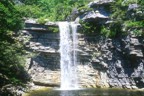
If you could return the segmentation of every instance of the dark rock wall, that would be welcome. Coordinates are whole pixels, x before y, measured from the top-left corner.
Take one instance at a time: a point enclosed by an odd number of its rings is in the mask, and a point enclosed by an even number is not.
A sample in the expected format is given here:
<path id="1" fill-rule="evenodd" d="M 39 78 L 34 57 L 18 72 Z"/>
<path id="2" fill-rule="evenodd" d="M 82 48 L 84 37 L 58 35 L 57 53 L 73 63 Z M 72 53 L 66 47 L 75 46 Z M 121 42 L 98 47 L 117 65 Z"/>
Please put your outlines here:
<path id="1" fill-rule="evenodd" d="M 115 38 L 113 39 L 107 39 L 100 36 L 83 36 L 85 44 L 80 44 L 80 49 L 84 51 L 82 52 L 86 54 L 82 54 L 81 52 L 81 59 L 80 59 L 83 64 L 87 63 L 86 62 L 96 70 L 100 71 L 98 72 L 103 72 L 107 74 L 108 81 L 106 82 L 108 83 L 110 87 L 132 88 L 143 88 L 144 86 L 144 61 L 143 52 L 144 48 L 143 43 L 143 38 L 141 37 L 131 37 L 131 35 L 127 35 L 129 36 Z"/>
<path id="2" fill-rule="evenodd" d="M 41 25 L 39 24 L 41 28 L 37 28 L 38 24 L 32 23 L 26 23 L 25 29 L 23 31 L 22 29 L 23 37 L 25 40 L 29 39 L 29 40 L 26 44 L 26 48 L 31 52 L 29 53 L 30 55 L 32 54 L 32 56 L 30 56 L 31 57 L 27 59 L 26 70 L 27 68 L 28 72 L 31 76 L 31 78 L 34 83 L 37 82 L 41 82 L 38 84 L 54 85 L 58 85 L 60 81 L 60 64 L 59 47 L 59 33 L 53 33 L 49 31 L 46 29 L 45 25 Z M 37 86 L 37 83 L 36 84 Z"/>
<path id="3" fill-rule="evenodd" d="M 127 36 L 120 36 L 120 35 L 116 37 L 111 39 L 109 38 L 105 38 L 99 35 L 100 34 L 94 35 L 88 35 L 82 36 L 83 40 L 81 39 L 79 40 L 80 44 L 80 50 L 82 51 L 80 54 L 80 59 L 83 64 L 87 64 L 91 66 L 91 70 L 97 70 L 97 75 L 93 76 L 93 78 L 97 76 L 99 80 L 95 79 L 96 85 L 96 87 L 113 87 L 130 88 L 134 88 L 132 89 L 139 88 L 143 88 L 144 86 L 144 58 L 144 37 L 136 36 L 129 31 Z M 86 12 L 78 17 L 77 17 L 76 21 L 78 20 L 82 20 L 86 22 L 92 22 L 95 24 L 99 24 L 95 27 L 101 26 L 101 24 L 106 24 L 111 23 L 110 14 L 110 4 L 115 1 L 113 0 L 94 0 L 88 4 L 89 8 L 93 8 L 93 11 Z M 135 5 L 134 10 L 139 5 L 135 4 L 133 5 Z M 94 33 L 98 33 L 100 32 L 96 32 Z M 102 79 L 105 78 L 106 80 Z M 89 72 L 91 71 L 86 71 Z"/>
<path id="4" fill-rule="evenodd" d="M 78 33 L 79 42 L 78 55 L 78 69 L 79 83 L 81 87 L 102 87 L 100 88 L 108 87 L 129 88 L 129 89 L 144 88 L 144 41 L 143 37 L 137 37 L 133 35 L 128 35 L 123 37 L 119 37 L 111 39 L 109 38 L 105 38 L 97 34 L 98 35 L 88 35 L 80 34 Z M 59 43 L 59 33 L 54 33 L 45 31 L 45 32 L 42 31 L 28 30 L 27 29 L 22 31 L 24 35 L 22 36 L 27 37 L 29 37 L 31 41 L 27 42 L 26 47 L 32 52 L 37 54 L 31 58 L 30 57 L 27 61 L 27 67 L 26 67 L 33 81 L 43 83 L 49 85 L 53 84 L 56 85 L 60 83 L 60 64 Z"/>
<path id="5" fill-rule="evenodd" d="M 30 41 L 27 46 L 27 47 L 31 48 L 29 49 L 36 53 L 36 57 L 35 55 L 31 60 L 32 62 L 35 61 L 39 63 L 40 65 L 41 66 L 49 68 L 51 68 L 51 70 L 54 70 L 59 69 L 59 55 L 58 51 L 59 47 L 59 34 L 50 33 L 34 32 L 35 31 L 31 32 L 33 31 L 29 32 L 30 36 L 31 36 Z"/>

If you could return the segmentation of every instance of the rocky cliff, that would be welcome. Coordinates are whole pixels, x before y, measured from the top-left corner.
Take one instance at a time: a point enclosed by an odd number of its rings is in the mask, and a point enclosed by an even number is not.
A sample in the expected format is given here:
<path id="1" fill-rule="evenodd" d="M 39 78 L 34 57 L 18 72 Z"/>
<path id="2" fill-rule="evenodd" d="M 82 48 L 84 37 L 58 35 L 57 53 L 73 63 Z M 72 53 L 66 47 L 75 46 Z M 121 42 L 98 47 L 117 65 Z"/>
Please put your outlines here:
<path id="1" fill-rule="evenodd" d="M 82 50 L 82 54 L 80 54 L 80 59 L 81 65 L 82 65 L 80 69 L 82 75 L 79 77 L 84 78 L 80 80 L 85 83 L 84 84 L 88 84 L 89 87 L 111 87 L 130 88 L 143 88 L 144 84 L 143 79 L 144 81 L 144 75 L 143 68 L 144 70 L 143 50 L 143 39 L 139 37 L 131 37 L 130 35 L 122 37 L 113 39 L 107 39 L 100 36 L 83 36 L 82 35 L 83 39 L 80 44 L 80 49 Z M 83 45 L 82 43 L 83 41 Z"/>
<path id="2" fill-rule="evenodd" d="M 95 34 L 91 35 L 78 33 L 79 44 L 78 53 L 78 69 L 79 85 L 82 87 L 97 88 L 95 87 L 102 88 L 114 87 L 121 88 L 126 88 L 131 89 L 144 88 L 144 38 L 141 36 L 137 36 L 131 33 L 130 30 L 129 34 L 122 36 L 118 36 L 115 38 L 106 38 L 99 34 Z M 33 82 L 37 85 L 55 86 L 59 86 L 60 80 L 60 66 L 59 43 L 59 33 L 54 33 L 49 31 L 48 28 L 50 26 L 56 27 L 58 24 L 49 24 L 43 25 L 35 23 L 37 22 L 32 22 L 26 21 L 26 28 L 22 31 L 24 38 L 30 37 L 30 40 L 26 46 L 30 51 L 36 54 L 35 56 L 27 60 L 27 68 L 28 72 L 31 76 Z M 111 0 L 104 1 L 92 2 L 88 5 L 96 10 L 94 11 L 87 12 L 79 16 L 76 20 L 77 21 L 81 19 L 88 22 L 93 21 L 99 24 L 105 24 L 110 22 L 109 16 L 110 12 L 106 10 L 104 6 L 109 6 L 109 3 L 114 2 Z"/>
<path id="3" fill-rule="evenodd" d="M 131 88 L 143 88 L 144 86 L 144 63 L 143 54 L 144 50 L 143 39 L 142 37 L 137 37 L 130 35 L 113 39 L 107 38 L 105 38 L 99 35 L 96 35 L 90 36 L 82 34 L 78 34 L 79 39 L 78 60 L 79 66 L 78 64 L 79 82 L 82 88 L 83 87 L 110 87 Z M 28 59 L 27 62 L 27 68 L 28 72 L 31 76 L 32 79 L 35 84 L 43 83 L 48 86 L 58 86 L 60 82 L 60 66 L 59 45 L 59 33 L 54 33 L 45 31 L 45 32 L 38 31 L 34 30 L 29 30 L 27 29 L 22 31 L 25 37 L 30 37 L 30 41 L 26 45 L 30 50 L 36 54 L 34 57 Z M 33 24 L 30 25 L 33 26 Z"/>

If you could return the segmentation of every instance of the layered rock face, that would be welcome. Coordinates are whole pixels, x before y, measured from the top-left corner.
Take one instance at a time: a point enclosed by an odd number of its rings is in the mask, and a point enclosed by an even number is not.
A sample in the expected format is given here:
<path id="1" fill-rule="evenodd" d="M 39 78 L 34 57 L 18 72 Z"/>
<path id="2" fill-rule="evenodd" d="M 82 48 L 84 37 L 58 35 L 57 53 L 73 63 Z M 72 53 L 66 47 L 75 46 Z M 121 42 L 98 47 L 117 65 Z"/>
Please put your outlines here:
<path id="1" fill-rule="evenodd" d="M 77 50 L 78 52 L 78 71 L 79 83 L 80 87 L 97 88 L 95 87 L 102 88 L 115 87 L 122 88 L 135 89 L 140 88 L 144 88 L 144 38 L 139 36 L 140 37 L 133 35 L 130 31 L 128 35 L 115 38 L 112 39 L 103 37 L 98 34 L 92 35 L 87 35 L 78 33 L 79 46 Z M 59 86 L 60 80 L 60 66 L 59 43 L 59 33 L 48 32 L 48 26 L 58 26 L 54 23 L 44 25 L 38 24 L 35 22 L 26 22 L 26 28 L 22 31 L 24 38 L 29 37 L 30 39 L 26 46 L 28 47 L 31 52 L 35 53 L 35 56 L 27 60 L 27 69 L 29 74 L 30 74 L 34 84 L 38 85 L 55 86 Z M 89 3 L 89 6 L 95 9 L 95 11 L 87 12 L 77 18 L 85 21 L 94 21 L 100 24 L 105 24 L 109 23 L 109 15 L 110 15 L 109 11 L 105 10 L 105 7 L 109 6 L 109 3 L 113 2 L 113 0 L 102 0 L 98 2 L 96 1 Z"/>
<path id="2" fill-rule="evenodd" d="M 124 36 L 120 36 L 112 39 L 103 37 L 98 34 L 99 32 L 95 35 L 94 34 L 90 36 L 88 35 L 82 35 L 80 39 L 79 40 L 80 44 L 80 49 L 82 52 L 80 58 L 80 62 L 85 61 L 82 63 L 84 67 L 80 68 L 84 70 L 79 74 L 85 74 L 83 77 L 79 76 L 84 79 L 80 82 L 84 82 L 84 84 L 88 84 L 88 87 L 111 87 L 128 88 L 132 89 L 139 88 L 143 88 L 144 86 L 144 58 L 143 60 L 144 54 L 144 48 L 143 44 L 144 44 L 143 40 L 144 40 L 142 36 L 136 36 L 129 30 L 128 34 Z M 86 22 L 92 22 L 98 26 L 105 24 L 112 23 L 112 22 L 109 17 L 110 15 L 110 11 L 109 7 L 110 3 L 115 2 L 112 0 L 96 0 L 94 1 L 89 3 L 88 6 L 94 10 L 92 11 L 86 12 L 78 17 L 76 20 L 80 19 Z M 129 12 L 133 9 L 138 8 L 138 4 L 130 4 L 128 9 L 128 14 L 132 14 L 130 13 Z M 87 72 L 85 72 L 86 70 L 87 68 Z"/>
<path id="3" fill-rule="evenodd" d="M 144 48 L 142 38 L 138 37 L 132 37 L 129 35 L 127 36 L 114 39 L 106 39 L 102 37 L 98 36 L 82 36 L 83 38 L 83 40 L 78 42 L 80 42 L 80 47 L 81 51 L 80 56 L 81 65 L 83 65 L 83 67 L 81 67 L 80 78 L 84 78 L 80 80 L 82 81 L 80 82 L 84 82 L 84 87 L 86 83 L 87 85 L 88 83 L 88 87 L 109 87 L 128 88 L 143 88 L 144 86 L 144 67 L 143 50 Z"/>
<path id="4" fill-rule="evenodd" d="M 30 39 L 30 41 L 26 43 L 26 46 L 31 53 L 32 51 L 32 58 L 28 58 L 27 61 L 26 67 L 28 71 L 29 75 L 30 74 L 33 81 L 36 85 L 49 86 L 59 86 L 60 78 L 60 63 L 59 48 L 59 33 L 53 33 L 48 31 L 48 27 L 46 26 L 56 26 L 54 25 L 44 25 L 38 24 L 29 20 L 30 21 L 26 21 L 26 25 L 24 30 L 22 30 L 23 36 L 26 40 L 26 38 Z"/>
<path id="5" fill-rule="evenodd" d="M 107 39 L 99 35 L 93 35 L 91 36 L 82 34 L 78 34 L 79 43 L 78 52 L 78 69 L 79 85 L 82 87 L 98 87 L 102 88 L 109 87 L 132 88 L 143 88 L 144 86 L 144 61 L 143 57 L 144 48 L 143 43 L 143 38 L 130 35 L 113 39 Z M 26 45 L 34 54 L 35 52 L 35 56 L 27 60 L 27 69 L 29 74 L 30 74 L 33 81 L 36 85 L 57 86 L 59 85 L 60 81 L 60 65 L 59 44 L 59 33 L 54 33 L 46 31 L 45 32 L 39 31 L 35 29 L 34 28 L 35 24 L 29 23 L 33 28 L 35 30 L 28 30 L 28 28 L 25 29 L 27 30 L 23 30 L 24 37 L 30 37 L 30 41 Z"/>

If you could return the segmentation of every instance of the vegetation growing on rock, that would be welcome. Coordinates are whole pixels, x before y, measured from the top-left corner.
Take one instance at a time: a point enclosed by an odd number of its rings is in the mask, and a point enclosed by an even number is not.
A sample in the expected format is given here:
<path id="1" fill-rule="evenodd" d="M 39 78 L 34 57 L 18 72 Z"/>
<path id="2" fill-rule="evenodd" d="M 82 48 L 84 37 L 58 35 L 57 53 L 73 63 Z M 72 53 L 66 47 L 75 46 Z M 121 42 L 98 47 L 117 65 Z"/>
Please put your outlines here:
<path id="1" fill-rule="evenodd" d="M 107 23 L 107 20 L 104 24 L 100 24 L 96 25 L 96 24 L 98 21 L 97 19 L 92 21 L 87 21 L 83 20 L 83 21 L 79 23 L 81 23 L 83 28 L 83 33 L 99 33 L 106 37 L 117 37 L 117 36 L 129 34 L 129 32 L 130 32 L 138 36 L 143 36 L 144 32 L 143 33 L 144 21 L 144 9 L 143 11 L 144 2 L 140 0 L 129 0 L 125 1 L 121 0 L 116 0 L 110 4 L 110 10 L 109 10 L 111 14 L 109 17 L 109 19 L 112 21 L 109 23 Z M 99 30 L 96 28 L 99 27 Z M 95 11 L 95 9 L 92 10 Z"/>

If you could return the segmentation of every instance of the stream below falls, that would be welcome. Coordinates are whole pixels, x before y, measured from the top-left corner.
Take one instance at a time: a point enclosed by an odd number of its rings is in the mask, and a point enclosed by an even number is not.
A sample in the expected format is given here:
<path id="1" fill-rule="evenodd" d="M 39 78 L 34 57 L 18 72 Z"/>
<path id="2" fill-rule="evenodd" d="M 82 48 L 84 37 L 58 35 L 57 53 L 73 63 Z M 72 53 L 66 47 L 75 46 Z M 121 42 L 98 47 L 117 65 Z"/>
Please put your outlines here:
<path id="1" fill-rule="evenodd" d="M 45 89 L 41 90 L 35 90 L 28 93 L 23 96 L 144 96 L 144 91 L 138 91 L 122 89 L 90 89 L 74 90 L 58 90 L 48 89 Z"/>

